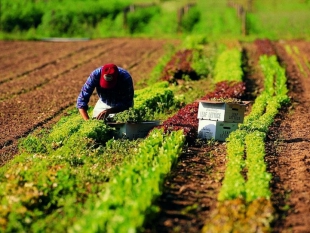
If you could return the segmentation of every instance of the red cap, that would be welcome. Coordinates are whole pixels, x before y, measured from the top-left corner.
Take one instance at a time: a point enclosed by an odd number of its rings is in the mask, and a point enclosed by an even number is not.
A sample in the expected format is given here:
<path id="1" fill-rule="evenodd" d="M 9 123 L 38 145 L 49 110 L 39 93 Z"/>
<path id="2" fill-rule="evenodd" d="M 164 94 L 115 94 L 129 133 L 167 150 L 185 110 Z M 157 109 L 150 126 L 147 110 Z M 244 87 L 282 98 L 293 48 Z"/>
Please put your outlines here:
<path id="1" fill-rule="evenodd" d="M 100 86 L 103 88 L 112 88 L 116 85 L 119 73 L 118 67 L 114 64 L 105 64 L 101 69 Z"/>

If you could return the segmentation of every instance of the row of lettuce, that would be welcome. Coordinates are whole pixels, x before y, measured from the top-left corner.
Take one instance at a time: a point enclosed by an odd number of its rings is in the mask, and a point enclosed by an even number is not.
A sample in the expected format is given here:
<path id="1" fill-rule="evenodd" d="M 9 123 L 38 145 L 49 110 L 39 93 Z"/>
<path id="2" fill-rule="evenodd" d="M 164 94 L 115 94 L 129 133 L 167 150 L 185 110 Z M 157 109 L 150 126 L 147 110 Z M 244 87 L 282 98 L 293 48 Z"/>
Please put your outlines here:
<path id="1" fill-rule="evenodd" d="M 146 139 L 130 141 L 125 139 L 114 140 L 116 131 L 104 122 L 96 120 L 83 121 L 75 111 L 63 118 L 50 130 L 38 130 L 21 141 L 20 146 L 21 153 L 5 166 L 0 168 L 0 229 L 7 232 L 135 232 L 142 227 L 144 222 L 157 211 L 154 201 L 161 194 L 164 180 L 177 160 L 185 143 L 194 143 L 197 138 L 197 121 L 198 103 L 196 102 L 182 106 L 183 101 L 174 95 L 174 86 L 166 82 L 159 82 L 135 92 L 135 107 L 115 116 L 116 120 L 122 122 L 154 119 L 154 114 L 179 109 L 173 116 L 164 121 L 162 125 L 152 130 Z M 285 74 L 274 57 L 263 56 L 260 61 L 265 77 L 265 90 L 255 101 L 251 111 L 239 128 L 229 136 L 227 146 L 228 165 L 219 198 L 219 204 L 210 221 L 205 223 L 204 232 L 223 232 L 221 226 L 236 230 L 251 226 L 268 227 L 272 216 L 272 207 L 270 201 L 269 183 L 271 176 L 266 171 L 264 160 L 264 141 L 269 127 L 282 104 L 288 103 Z M 240 98 L 244 93 L 245 87 L 242 81 L 242 52 L 240 48 L 224 50 L 217 58 L 214 67 L 214 77 L 215 89 L 201 98 Z M 247 180 L 242 176 L 246 170 Z M 242 218 L 249 215 L 246 221 Z M 220 221 L 226 224 L 216 224 Z"/>
<path id="2" fill-rule="evenodd" d="M 116 130 L 108 125 L 103 121 L 95 120 L 83 121 L 76 111 L 61 119 L 51 130 L 40 130 L 31 134 L 21 141 L 20 146 L 21 153 L 0 169 L 0 200 L 0 229 L 5 232 L 67 232 L 72 227 L 70 231 L 91 232 L 105 231 L 114 232 L 122 232 L 122 229 L 134 229 L 142 224 L 145 212 L 152 210 L 151 203 L 155 197 L 160 194 L 163 177 L 169 172 L 171 167 L 180 153 L 184 142 L 184 137 L 182 131 L 172 133 L 166 136 L 160 129 L 156 130 L 144 141 L 131 141 L 123 139 L 116 140 L 112 139 Z M 175 100 L 167 82 L 162 82 L 147 88 L 135 92 L 136 103 L 135 111 L 142 114 L 149 109 L 160 111 L 179 105 L 179 101 Z M 156 108 L 155 104 L 163 102 L 167 105 Z"/>
<path id="3" fill-rule="evenodd" d="M 264 160 L 265 154 L 265 141 L 268 130 L 280 108 L 289 103 L 288 90 L 286 86 L 286 80 L 285 71 L 279 64 L 275 55 L 270 56 L 264 55 L 260 57 L 259 63 L 262 71 L 265 77 L 264 82 L 264 89 L 260 95 L 256 98 L 250 113 L 245 118 L 244 123 L 240 124 L 238 129 L 230 134 L 227 140 L 227 166 L 225 171 L 225 175 L 219 195 L 217 208 L 215 209 L 203 228 L 203 232 L 271 232 L 271 223 L 274 219 L 274 210 L 270 199 L 271 195 L 269 184 L 272 177 L 267 171 L 267 166 Z"/>

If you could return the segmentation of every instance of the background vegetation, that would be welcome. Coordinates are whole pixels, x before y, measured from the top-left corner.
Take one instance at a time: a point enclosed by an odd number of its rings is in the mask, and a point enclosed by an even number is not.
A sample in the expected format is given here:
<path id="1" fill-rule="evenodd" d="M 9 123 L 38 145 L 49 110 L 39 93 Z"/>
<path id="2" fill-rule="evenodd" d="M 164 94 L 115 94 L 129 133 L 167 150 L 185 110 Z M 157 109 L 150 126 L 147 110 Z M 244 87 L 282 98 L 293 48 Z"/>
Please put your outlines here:
<path id="1" fill-rule="evenodd" d="M 190 34 L 200 34 L 207 35 L 209 39 L 228 38 L 252 38 L 263 37 L 272 39 L 287 38 L 309 38 L 310 32 L 309 24 L 310 20 L 310 0 L 304 0 L 211 0 L 122 0 L 13 0 L 0 0 L 0 39 L 39 39 L 53 37 L 64 37 L 91 38 L 143 36 L 148 37 L 178 37 Z"/>

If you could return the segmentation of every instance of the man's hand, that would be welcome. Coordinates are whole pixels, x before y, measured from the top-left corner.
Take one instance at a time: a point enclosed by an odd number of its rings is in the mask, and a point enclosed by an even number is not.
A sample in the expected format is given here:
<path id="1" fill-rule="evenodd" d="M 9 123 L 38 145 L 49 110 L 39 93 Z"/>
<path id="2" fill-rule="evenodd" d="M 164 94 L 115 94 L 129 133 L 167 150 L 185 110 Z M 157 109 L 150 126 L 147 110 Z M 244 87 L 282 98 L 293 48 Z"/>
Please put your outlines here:
<path id="1" fill-rule="evenodd" d="M 107 109 L 105 110 L 100 113 L 99 114 L 96 118 L 98 120 L 104 120 L 110 113 L 110 109 Z"/>
<path id="2" fill-rule="evenodd" d="M 84 120 L 88 120 L 89 118 L 87 111 L 88 110 L 83 109 L 79 109 L 79 111 L 81 115 Z"/>

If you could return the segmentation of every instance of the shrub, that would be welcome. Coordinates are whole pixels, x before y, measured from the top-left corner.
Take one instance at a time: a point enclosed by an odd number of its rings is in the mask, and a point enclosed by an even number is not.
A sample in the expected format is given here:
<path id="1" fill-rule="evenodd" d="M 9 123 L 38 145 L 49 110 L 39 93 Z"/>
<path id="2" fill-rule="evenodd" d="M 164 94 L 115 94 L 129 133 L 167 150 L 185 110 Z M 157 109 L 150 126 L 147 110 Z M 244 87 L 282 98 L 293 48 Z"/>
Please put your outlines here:
<path id="1" fill-rule="evenodd" d="M 190 8 L 188 12 L 184 15 L 181 21 L 181 28 L 183 32 L 187 32 L 190 33 L 195 25 L 195 24 L 199 22 L 200 18 L 200 12 L 196 6 L 191 8 Z"/>

